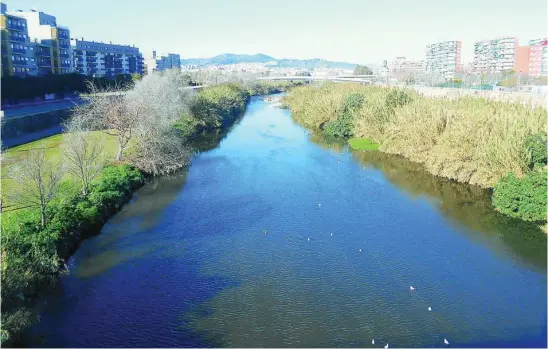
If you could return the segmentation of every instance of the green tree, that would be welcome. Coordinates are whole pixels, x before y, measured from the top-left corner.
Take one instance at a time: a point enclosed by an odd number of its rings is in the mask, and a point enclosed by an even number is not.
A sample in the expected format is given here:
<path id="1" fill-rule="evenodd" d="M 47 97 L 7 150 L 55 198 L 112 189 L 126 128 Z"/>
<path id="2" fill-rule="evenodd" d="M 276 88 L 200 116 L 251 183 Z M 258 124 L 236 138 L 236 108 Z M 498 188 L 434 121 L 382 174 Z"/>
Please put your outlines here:
<path id="1" fill-rule="evenodd" d="M 371 69 L 366 66 L 357 65 L 355 69 L 354 70 L 354 75 L 372 75 L 373 73 Z"/>

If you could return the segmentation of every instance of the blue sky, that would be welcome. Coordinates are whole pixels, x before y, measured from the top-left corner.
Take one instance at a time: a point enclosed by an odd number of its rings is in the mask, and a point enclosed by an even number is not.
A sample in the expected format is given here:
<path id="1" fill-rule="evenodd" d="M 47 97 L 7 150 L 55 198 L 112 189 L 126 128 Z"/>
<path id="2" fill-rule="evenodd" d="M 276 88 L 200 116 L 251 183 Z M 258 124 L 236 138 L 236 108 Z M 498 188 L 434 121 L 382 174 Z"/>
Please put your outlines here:
<path id="1" fill-rule="evenodd" d="M 448 40 L 463 40 L 463 60 L 471 60 L 474 41 L 504 36 L 516 36 L 523 45 L 529 39 L 547 36 L 547 0 L 377 0 L 284 0 L 270 1 L 248 0 L 95 0 L 91 1 L 73 0 L 7 0 L 8 11 L 36 9 L 55 15 L 59 24 L 69 27 L 72 36 L 90 40 L 137 45 L 146 56 L 154 49 L 160 52 L 178 53 L 185 57 L 207 57 L 222 53 L 263 53 L 279 58 L 289 57 L 305 59 L 314 57 L 358 63 L 370 63 L 401 56 L 422 58 L 427 43 Z"/>

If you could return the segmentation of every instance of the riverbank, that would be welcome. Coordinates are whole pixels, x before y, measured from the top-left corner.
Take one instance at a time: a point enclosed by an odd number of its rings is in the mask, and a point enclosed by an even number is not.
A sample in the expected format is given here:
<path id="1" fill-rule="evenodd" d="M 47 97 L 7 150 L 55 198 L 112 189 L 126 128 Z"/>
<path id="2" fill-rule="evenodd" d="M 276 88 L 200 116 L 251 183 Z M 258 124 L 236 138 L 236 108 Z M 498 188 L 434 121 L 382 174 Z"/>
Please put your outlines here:
<path id="1" fill-rule="evenodd" d="M 62 276 L 57 289 L 39 302 L 41 321 L 26 333 L 24 346 L 31 347 L 367 347 L 373 338 L 379 347 L 443 347 L 443 337 L 457 347 L 542 347 L 546 342 L 546 236 L 533 224 L 503 216 L 492 209 L 489 190 L 432 176 L 421 166 L 399 156 L 370 151 L 350 151 L 344 142 L 336 145 L 329 140 L 319 140 L 293 121 L 288 110 L 272 107 L 261 97 L 251 99 L 246 111 L 218 146 L 195 156 L 188 171 L 154 178 L 137 192 L 121 212 L 107 222 L 99 235 L 85 241 L 69 260 L 70 274 Z M 510 300 L 519 300 L 519 307 L 508 307 Z M 410 293 L 409 284 L 417 289 Z"/>
<path id="2" fill-rule="evenodd" d="M 494 188 L 497 196 L 496 185 L 512 174 L 519 178 L 524 178 L 546 164 L 546 149 L 536 165 L 531 156 L 536 150 L 528 146 L 531 140 L 545 136 L 547 112 L 545 108 L 487 100 L 483 98 L 465 97 L 456 99 L 440 98 L 429 98 L 409 90 L 394 89 L 346 84 L 326 84 L 320 87 L 300 87 L 291 91 L 283 102 L 291 109 L 294 120 L 309 129 L 332 137 L 366 139 L 378 144 L 380 151 L 398 155 L 423 165 L 428 172 L 446 178 L 487 188 Z M 546 221 L 546 202 L 539 193 L 531 204 L 536 206 L 535 216 L 528 220 Z M 512 213 L 525 209 L 519 207 L 520 197 L 510 197 L 507 208 L 497 207 L 501 212 L 523 218 L 522 212 Z M 497 192 L 506 196 L 504 189 Z M 544 215 L 539 213 L 544 206 Z"/>
<path id="3" fill-rule="evenodd" d="M 66 270 L 65 262 L 85 238 L 99 233 L 104 223 L 117 212 L 129 201 L 134 191 L 143 185 L 152 176 L 145 171 L 129 164 L 112 161 L 90 185 L 88 193 L 84 196 L 74 184 L 74 178 L 65 175 L 54 199 L 47 206 L 47 226 L 40 222 L 40 215 L 35 208 L 19 208 L 14 211 L 2 213 L 2 304 L 3 318 L 1 332 L 2 346 L 10 346 L 25 329 L 37 320 L 37 315 L 32 312 L 32 306 L 42 290 L 49 288 L 57 282 L 60 274 Z M 220 136 L 242 115 L 251 96 L 249 89 L 237 84 L 215 86 L 205 89 L 196 96 L 189 107 L 189 114 L 181 116 L 181 121 L 175 125 L 185 143 L 197 142 L 208 133 L 215 132 Z M 64 145 L 64 135 L 51 137 L 51 142 L 38 141 L 9 150 L 4 165 L 14 166 L 36 148 L 47 148 L 44 156 L 48 160 L 60 157 L 62 153 L 61 149 Z M 115 156 L 116 150 L 115 138 L 108 136 L 110 145 L 103 149 L 109 157 Z M 3 198 L 10 189 L 8 182 L 2 180 Z M 96 137 L 101 131 L 95 131 L 91 136 Z M 220 141 L 221 136 L 213 138 Z"/>

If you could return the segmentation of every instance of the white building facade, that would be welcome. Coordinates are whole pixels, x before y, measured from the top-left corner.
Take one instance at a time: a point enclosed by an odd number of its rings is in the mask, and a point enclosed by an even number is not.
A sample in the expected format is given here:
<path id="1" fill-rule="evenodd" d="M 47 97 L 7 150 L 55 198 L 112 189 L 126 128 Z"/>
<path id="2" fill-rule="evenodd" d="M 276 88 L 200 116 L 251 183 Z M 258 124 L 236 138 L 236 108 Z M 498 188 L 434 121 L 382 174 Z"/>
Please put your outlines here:
<path id="1" fill-rule="evenodd" d="M 475 72 L 481 72 L 498 73 L 514 69 L 516 58 L 516 49 L 518 45 L 518 40 L 513 37 L 507 37 L 490 40 L 476 42 L 474 46 L 474 62 L 473 64 Z"/>
<path id="2" fill-rule="evenodd" d="M 426 72 L 438 74 L 446 79 L 450 79 L 454 78 L 456 73 L 460 71 L 461 67 L 461 47 L 462 45 L 460 41 L 447 41 L 428 45 L 426 46 L 426 57 L 425 68 Z"/>

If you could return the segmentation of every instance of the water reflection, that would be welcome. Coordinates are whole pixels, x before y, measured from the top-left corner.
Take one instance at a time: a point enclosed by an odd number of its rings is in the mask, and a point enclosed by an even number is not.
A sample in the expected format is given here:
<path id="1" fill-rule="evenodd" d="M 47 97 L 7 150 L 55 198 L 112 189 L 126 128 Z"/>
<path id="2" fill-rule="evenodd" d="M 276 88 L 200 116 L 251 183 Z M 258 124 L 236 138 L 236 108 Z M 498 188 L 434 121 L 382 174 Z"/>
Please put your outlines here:
<path id="1" fill-rule="evenodd" d="M 470 234 L 472 238 L 478 238 L 478 234 L 491 238 L 495 237 L 501 241 L 502 245 L 493 244 L 493 239 L 483 240 L 486 244 L 500 252 L 511 253 L 527 264 L 540 270 L 546 271 L 547 267 L 546 255 L 547 241 L 543 233 L 536 224 L 508 217 L 496 212 L 491 203 L 491 191 L 479 187 L 465 184 L 434 176 L 425 171 L 421 165 L 407 160 L 399 156 L 372 151 L 358 151 L 352 150 L 352 154 L 363 166 L 370 167 L 380 170 L 394 185 L 415 197 L 424 196 L 434 200 L 441 213 L 452 221 L 467 228 L 459 230 Z"/>

